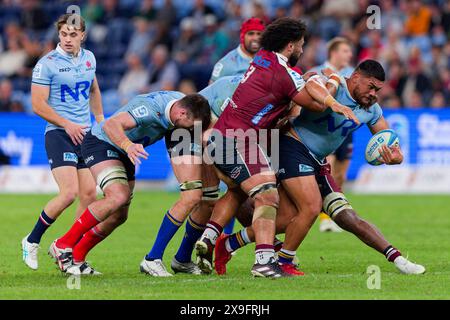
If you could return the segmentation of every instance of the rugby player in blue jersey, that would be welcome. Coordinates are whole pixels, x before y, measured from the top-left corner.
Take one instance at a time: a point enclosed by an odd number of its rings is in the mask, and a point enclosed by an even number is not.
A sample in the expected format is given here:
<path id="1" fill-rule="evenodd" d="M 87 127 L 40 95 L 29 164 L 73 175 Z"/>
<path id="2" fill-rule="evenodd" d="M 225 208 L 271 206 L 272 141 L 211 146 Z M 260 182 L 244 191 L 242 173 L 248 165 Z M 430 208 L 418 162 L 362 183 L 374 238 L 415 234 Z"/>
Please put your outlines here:
<path id="1" fill-rule="evenodd" d="M 211 165 L 202 162 L 202 137 L 191 135 L 191 139 L 180 141 L 171 131 L 166 134 L 165 140 L 173 171 L 179 183 L 180 198 L 167 212 L 164 216 L 157 235 L 152 247 L 144 259 L 144 266 L 141 265 L 141 271 L 154 277 L 168 277 L 173 275 L 167 271 L 163 261 L 164 252 L 167 246 L 186 219 L 185 233 L 181 244 L 170 264 L 172 270 L 176 273 L 187 273 L 197 275 L 203 274 L 200 268 L 191 259 L 194 244 L 202 234 L 211 215 L 213 207 L 219 196 L 219 181 L 214 169 Z M 198 93 L 208 100 L 211 110 L 211 122 L 214 123 L 221 114 L 226 103 L 233 94 L 242 78 L 242 76 L 226 76 L 219 79 Z M 183 146 L 186 142 L 189 144 Z"/>
<path id="2" fill-rule="evenodd" d="M 353 54 L 352 51 L 352 45 L 348 39 L 341 37 L 337 37 L 330 40 L 327 45 L 327 60 L 322 64 L 311 69 L 311 71 L 321 75 L 321 71 L 328 68 L 334 72 L 336 77 L 350 77 L 355 68 L 350 65 Z M 342 189 L 345 182 L 350 163 L 353 153 L 353 134 L 348 134 L 346 138 L 342 143 L 327 159 L 331 166 L 332 175 L 338 186 Z M 322 232 L 340 232 L 343 230 L 338 227 L 328 215 L 322 212 L 319 216 L 319 230 Z"/>
<path id="3" fill-rule="evenodd" d="M 363 242 L 385 256 L 389 262 L 393 262 L 399 271 L 406 274 L 421 274 L 425 272 L 425 268 L 408 260 L 394 247 L 388 242 L 376 227 L 359 216 L 334 181 L 330 173 L 330 167 L 326 160 L 327 156 L 335 150 L 349 134 L 361 127 L 355 122 L 329 110 L 319 113 L 310 111 L 304 108 L 292 123 L 292 128 L 284 135 L 280 136 L 280 164 L 278 173 L 280 200 L 279 212 L 276 222 L 277 233 L 285 233 L 285 240 L 282 248 L 278 255 L 278 261 L 283 271 L 294 276 L 304 275 L 293 262 L 296 251 L 304 239 L 322 209 L 343 229 L 354 234 Z M 341 83 L 328 82 L 336 86 L 334 94 L 336 101 L 351 108 L 361 124 L 366 124 L 373 134 L 390 127 L 382 115 L 382 109 L 377 103 L 377 93 L 382 87 L 386 76 L 381 65 L 373 60 L 366 60 L 359 65 L 349 78 L 343 79 Z M 255 240 L 252 228 L 246 228 L 217 242 L 216 265 L 218 260 L 222 274 L 226 272 L 226 264 L 231 258 L 231 252 Z M 399 147 L 389 147 L 383 146 L 381 152 L 382 162 L 388 165 L 400 164 L 404 159 Z M 300 105 L 306 105 L 312 102 L 305 98 Z"/>
<path id="4" fill-rule="evenodd" d="M 240 35 L 240 42 L 239 46 L 228 53 L 215 64 L 213 70 L 210 80 L 211 83 L 224 76 L 232 76 L 242 74 L 244 74 L 248 68 L 253 58 L 260 48 L 260 39 L 265 27 L 264 23 L 261 19 L 255 18 L 250 18 L 241 24 Z"/>
<path id="5" fill-rule="evenodd" d="M 195 121 L 201 122 L 202 128 L 208 128 L 210 121 L 210 108 L 207 100 L 199 94 L 185 95 L 179 92 L 171 91 L 159 91 L 153 93 L 138 95 L 115 113 L 112 117 L 94 126 L 84 139 L 81 149 L 85 162 L 104 194 L 104 198 L 91 203 L 64 236 L 54 241 L 50 246 L 49 253 L 56 261 L 61 271 L 71 274 L 99 274 L 84 262 L 87 252 L 93 248 L 82 243 L 85 234 L 94 228 L 105 238 L 116 228 L 126 221 L 135 179 L 135 164 L 148 157 L 145 147 L 154 143 L 164 137 L 166 133 L 175 128 L 193 129 Z M 190 138 L 189 130 L 183 130 L 184 135 Z M 146 268 L 145 259 L 141 265 L 141 270 Z M 167 217 L 172 218 L 169 212 Z"/>
<path id="6" fill-rule="evenodd" d="M 95 75 L 96 67 L 96 59 L 92 52 L 80 47 L 86 35 L 85 30 L 85 21 L 78 15 L 66 14 L 57 19 L 56 26 L 60 42 L 57 47 L 39 60 L 33 71 L 31 89 L 33 111 L 47 121 L 45 133 L 45 146 L 52 173 L 59 189 L 58 195 L 47 203 L 42 211 L 36 224 L 31 232 L 22 241 L 23 260 L 27 266 L 34 270 L 38 269 L 38 250 L 42 235 L 64 210 L 71 205 L 78 195 L 80 202 L 76 212 L 77 218 L 86 209 L 87 205 L 96 199 L 96 184 L 83 159 L 80 147 L 86 133 L 91 128 L 91 110 L 97 122 L 103 121 L 103 111 L 99 86 Z"/>

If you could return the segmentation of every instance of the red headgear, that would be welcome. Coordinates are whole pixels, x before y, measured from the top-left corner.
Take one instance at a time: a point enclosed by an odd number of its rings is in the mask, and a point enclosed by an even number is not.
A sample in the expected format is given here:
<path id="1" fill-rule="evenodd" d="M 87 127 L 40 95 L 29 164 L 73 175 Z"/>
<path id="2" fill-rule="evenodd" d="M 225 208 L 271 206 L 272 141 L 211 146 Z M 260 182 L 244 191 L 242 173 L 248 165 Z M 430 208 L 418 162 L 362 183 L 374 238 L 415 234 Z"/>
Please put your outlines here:
<path id="1" fill-rule="evenodd" d="M 253 17 L 249 19 L 243 22 L 243 23 L 240 30 L 240 43 L 243 44 L 244 42 L 244 38 L 246 33 L 253 30 L 260 31 L 264 31 L 265 27 L 264 23 L 261 19 Z"/>

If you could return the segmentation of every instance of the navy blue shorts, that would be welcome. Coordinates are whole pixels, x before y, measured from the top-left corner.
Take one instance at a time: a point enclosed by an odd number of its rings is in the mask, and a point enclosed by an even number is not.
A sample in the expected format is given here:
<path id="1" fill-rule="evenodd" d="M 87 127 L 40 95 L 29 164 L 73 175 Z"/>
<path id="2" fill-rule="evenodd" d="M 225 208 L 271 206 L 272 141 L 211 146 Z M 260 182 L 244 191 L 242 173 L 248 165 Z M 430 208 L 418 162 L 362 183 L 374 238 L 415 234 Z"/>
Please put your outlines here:
<path id="1" fill-rule="evenodd" d="M 45 134 L 45 146 L 48 159 L 50 166 L 52 170 L 59 167 L 66 166 L 70 166 L 75 167 L 78 169 L 83 169 L 87 168 L 84 162 L 81 151 L 81 145 L 74 145 L 74 144 L 68 134 L 64 130 L 57 129 L 49 131 Z"/>
<path id="2" fill-rule="evenodd" d="M 135 181 L 135 167 L 127 155 L 120 151 L 114 146 L 104 141 L 99 139 L 93 135 L 89 131 L 85 137 L 82 144 L 81 149 L 86 166 L 90 168 L 95 165 L 102 162 L 110 160 L 118 160 L 122 162 L 127 173 L 128 181 Z"/>
<path id="3" fill-rule="evenodd" d="M 216 135 L 212 135 L 208 140 L 208 151 L 214 160 L 214 164 L 217 168 L 234 182 L 239 185 L 252 176 L 268 171 L 272 171 L 269 158 L 266 151 L 257 143 L 253 143 L 235 138 Z M 214 138 L 221 138 L 221 142 L 217 143 Z"/>
<path id="4" fill-rule="evenodd" d="M 183 132 L 189 133 L 189 139 L 183 139 L 184 136 L 179 136 L 173 135 L 173 131 L 181 129 L 176 129 L 170 131 L 166 133 L 165 138 L 165 142 L 166 148 L 170 158 L 187 155 L 202 157 L 202 146 L 201 135 L 197 140 L 194 136 L 194 130 L 187 130 Z"/>
<path id="5" fill-rule="evenodd" d="M 322 160 L 315 158 L 306 146 L 298 140 L 286 135 L 281 135 L 279 148 L 280 150 L 280 154 L 279 158 L 280 164 L 277 176 L 278 181 L 280 182 L 284 180 L 297 177 L 314 175 L 318 184 L 323 199 L 329 194 L 333 192 L 341 192 L 341 189 L 337 185 L 331 175 L 331 171 L 329 163 L 326 162 L 326 159 Z"/>
<path id="6" fill-rule="evenodd" d="M 351 159 L 353 155 L 353 135 L 354 134 L 350 133 L 334 153 L 333 153 L 338 161 L 340 161 L 351 160 Z"/>

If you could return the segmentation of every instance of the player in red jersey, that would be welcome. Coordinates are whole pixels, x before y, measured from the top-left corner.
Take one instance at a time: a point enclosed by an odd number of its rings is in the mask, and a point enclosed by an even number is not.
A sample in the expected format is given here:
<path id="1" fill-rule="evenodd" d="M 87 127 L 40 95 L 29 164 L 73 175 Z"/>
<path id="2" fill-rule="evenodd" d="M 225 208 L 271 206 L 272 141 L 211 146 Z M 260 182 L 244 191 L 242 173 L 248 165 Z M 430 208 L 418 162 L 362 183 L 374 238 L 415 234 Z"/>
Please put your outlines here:
<path id="1" fill-rule="evenodd" d="M 284 115 L 291 100 L 300 105 L 307 99 L 313 98 L 316 102 L 303 106 L 311 110 L 321 112 L 330 107 L 332 111 L 339 113 L 358 122 L 352 111 L 348 108 L 336 102 L 323 85 L 312 78 L 305 83 L 302 77 L 289 66 L 295 66 L 301 54 L 306 28 L 305 23 L 289 18 L 281 18 L 269 25 L 262 35 L 261 42 L 262 49 L 258 52 L 222 114 L 217 121 L 209 138 L 207 152 L 218 170 L 218 175 L 229 186 L 226 195 L 219 200 L 214 208 L 212 216 L 200 240 L 196 243 L 197 263 L 204 273 L 212 272 L 212 254 L 217 237 L 222 233 L 223 227 L 238 208 L 249 197 L 253 198 L 255 207 L 252 224 L 256 239 L 256 262 L 251 271 L 254 276 L 278 278 L 286 275 L 279 267 L 274 255 L 275 220 L 279 199 L 274 172 L 268 159 L 264 144 L 267 139 L 267 129 L 272 129 L 280 118 Z"/>

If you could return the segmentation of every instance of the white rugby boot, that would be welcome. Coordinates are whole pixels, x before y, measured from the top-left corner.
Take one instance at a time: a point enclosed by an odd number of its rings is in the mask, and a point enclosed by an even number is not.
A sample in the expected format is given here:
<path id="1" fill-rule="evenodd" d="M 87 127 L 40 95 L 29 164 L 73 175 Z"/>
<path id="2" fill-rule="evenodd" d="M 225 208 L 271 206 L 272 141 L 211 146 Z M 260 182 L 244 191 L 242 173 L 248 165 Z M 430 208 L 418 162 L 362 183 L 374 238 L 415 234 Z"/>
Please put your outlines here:
<path id="1" fill-rule="evenodd" d="M 28 235 L 23 238 L 21 243 L 22 247 L 22 258 L 24 262 L 27 266 L 33 270 L 37 270 L 38 268 L 38 251 L 40 247 L 39 244 L 35 243 L 29 243 L 27 239 L 29 235 Z"/>
<path id="2" fill-rule="evenodd" d="M 402 256 L 398 256 L 394 261 L 395 266 L 399 269 L 401 273 L 406 274 L 421 274 L 425 273 L 426 270 L 424 266 L 414 263 L 410 261 Z"/>
<path id="3" fill-rule="evenodd" d="M 156 277 L 169 277 L 173 276 L 172 274 L 168 272 L 166 268 L 161 259 L 158 259 L 149 261 L 144 258 L 141 263 L 140 266 L 140 271 L 149 275 Z"/>
<path id="4" fill-rule="evenodd" d="M 88 262 L 83 262 L 81 263 L 75 263 L 71 266 L 67 268 L 66 273 L 66 274 L 75 275 L 94 275 L 94 276 L 98 275 L 102 275 L 102 273 L 96 270 L 90 266 Z"/>

